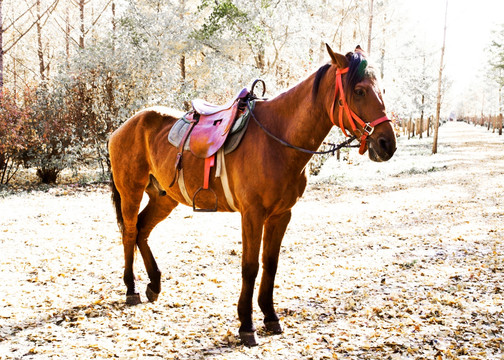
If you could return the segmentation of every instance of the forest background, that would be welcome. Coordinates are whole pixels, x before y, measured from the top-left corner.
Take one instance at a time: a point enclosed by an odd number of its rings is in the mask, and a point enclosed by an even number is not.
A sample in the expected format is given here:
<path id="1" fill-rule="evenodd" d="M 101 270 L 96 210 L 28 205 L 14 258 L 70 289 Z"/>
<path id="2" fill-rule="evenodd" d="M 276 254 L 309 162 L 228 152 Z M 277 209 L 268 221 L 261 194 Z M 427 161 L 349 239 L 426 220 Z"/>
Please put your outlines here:
<path id="1" fill-rule="evenodd" d="M 432 117 L 436 109 L 437 80 L 442 69 L 441 97 L 443 118 L 462 118 L 502 113 L 501 89 L 504 84 L 504 28 L 498 17 L 504 5 L 495 0 L 481 0 L 477 7 L 469 0 L 451 1 L 445 14 L 445 2 L 432 0 L 417 2 L 394 0 L 259 0 L 138 0 L 0 0 L 0 184 L 8 184 L 21 168 L 34 169 L 40 181 L 46 183 L 56 182 L 62 170 L 67 169 L 78 172 L 81 167 L 97 166 L 104 180 L 106 176 L 106 142 L 111 132 L 139 109 L 160 104 L 187 111 L 193 98 L 204 98 L 209 101 L 223 102 L 257 78 L 265 79 L 269 98 L 294 85 L 328 61 L 325 42 L 341 53 L 352 51 L 358 43 L 366 51 L 378 70 L 389 115 L 399 124 L 406 119 Z M 443 29 L 447 13 L 446 58 L 442 60 Z"/>

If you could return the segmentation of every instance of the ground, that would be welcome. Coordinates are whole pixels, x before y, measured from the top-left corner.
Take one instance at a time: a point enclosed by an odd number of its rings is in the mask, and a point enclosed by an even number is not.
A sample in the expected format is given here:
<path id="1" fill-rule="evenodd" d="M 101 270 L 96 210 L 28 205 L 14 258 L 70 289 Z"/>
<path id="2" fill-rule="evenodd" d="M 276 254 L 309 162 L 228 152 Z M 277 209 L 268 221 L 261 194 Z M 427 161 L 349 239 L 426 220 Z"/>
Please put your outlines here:
<path id="1" fill-rule="evenodd" d="M 34 191 L 4 192 L 0 200 L 0 359 L 108 358 L 213 359 L 504 359 L 504 302 L 504 138 L 479 127 L 461 123 L 448 123 L 440 128 L 438 154 L 431 155 L 432 139 L 399 139 L 397 154 L 388 163 L 373 163 L 353 150 L 348 161 L 328 160 L 319 175 L 311 177 L 305 195 L 295 207 L 291 224 L 284 240 L 274 297 L 285 331 L 280 335 L 265 334 L 260 311 L 254 310 L 260 345 L 252 349 L 240 345 L 237 335 L 238 324 L 236 308 L 240 287 L 240 214 L 194 214 L 189 208 L 179 207 L 153 231 L 150 242 L 163 274 L 163 289 L 157 302 L 138 305 L 126 307 L 121 243 L 108 191 L 104 186 L 61 186 Z M 141 259 L 136 262 L 141 289 L 148 283 Z"/>

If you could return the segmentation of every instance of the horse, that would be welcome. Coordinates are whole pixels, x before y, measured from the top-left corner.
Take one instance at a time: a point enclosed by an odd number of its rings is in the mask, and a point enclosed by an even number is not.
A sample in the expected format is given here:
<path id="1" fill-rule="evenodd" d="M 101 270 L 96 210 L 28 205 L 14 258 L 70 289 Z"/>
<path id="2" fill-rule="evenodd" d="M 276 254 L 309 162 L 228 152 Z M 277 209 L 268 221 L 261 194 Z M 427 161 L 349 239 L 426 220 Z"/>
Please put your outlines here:
<path id="1" fill-rule="evenodd" d="M 375 71 L 367 62 L 366 56 L 360 47 L 344 55 L 335 52 L 326 45 L 331 61 L 290 89 L 271 99 L 258 99 L 251 114 L 254 121 L 250 121 L 238 148 L 225 156 L 228 186 L 231 192 L 233 206 L 227 201 L 219 201 L 215 210 L 222 212 L 240 211 L 241 217 L 242 245 L 242 285 L 237 308 L 240 325 L 239 336 L 245 346 L 259 345 L 252 317 L 254 286 L 259 269 L 259 255 L 262 244 L 262 274 L 258 295 L 258 304 L 264 315 L 264 325 L 268 333 L 281 334 L 283 330 L 273 304 L 273 291 L 281 243 L 291 218 L 291 210 L 303 193 L 307 184 L 306 166 L 333 126 L 339 126 L 345 135 L 360 142 L 359 154 L 363 154 L 367 151 L 371 160 L 378 162 L 390 160 L 396 150 L 396 136 L 387 115 Z M 136 287 L 133 267 L 136 248 L 140 250 L 150 281 L 146 290 L 148 301 L 155 301 L 161 290 L 161 273 L 148 243 L 149 234 L 158 223 L 165 219 L 178 204 L 190 205 L 179 186 L 171 186 L 177 170 L 174 165 L 179 151 L 166 140 L 171 128 L 181 113 L 169 108 L 157 107 L 140 111 L 124 123 L 110 135 L 108 146 L 111 174 L 112 197 L 122 238 L 125 259 L 124 280 L 127 289 L 126 302 L 132 306 L 142 302 Z M 184 179 L 187 193 L 195 193 L 203 181 L 204 160 L 184 151 Z M 209 182 L 218 199 L 225 199 L 222 178 L 210 177 Z M 210 194 L 202 194 L 200 201 L 203 206 L 213 207 L 214 199 Z M 150 200 L 139 214 L 140 205 L 144 191 Z"/>

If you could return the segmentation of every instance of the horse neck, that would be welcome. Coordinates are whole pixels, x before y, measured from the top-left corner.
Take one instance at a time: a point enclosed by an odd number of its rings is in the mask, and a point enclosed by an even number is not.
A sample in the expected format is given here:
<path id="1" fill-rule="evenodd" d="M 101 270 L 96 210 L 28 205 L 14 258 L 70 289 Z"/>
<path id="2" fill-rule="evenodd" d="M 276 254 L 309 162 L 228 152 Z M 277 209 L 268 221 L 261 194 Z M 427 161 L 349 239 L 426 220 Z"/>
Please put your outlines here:
<path id="1" fill-rule="evenodd" d="M 329 73 L 322 79 L 319 94 L 315 99 L 312 95 L 315 73 L 294 87 L 271 100 L 267 102 L 264 122 L 266 127 L 290 144 L 312 151 L 316 151 L 331 129 L 332 124 L 329 118 L 329 112 L 331 107 L 330 100 L 330 95 L 334 92 L 322 90 L 330 87 L 329 80 L 330 76 Z"/>

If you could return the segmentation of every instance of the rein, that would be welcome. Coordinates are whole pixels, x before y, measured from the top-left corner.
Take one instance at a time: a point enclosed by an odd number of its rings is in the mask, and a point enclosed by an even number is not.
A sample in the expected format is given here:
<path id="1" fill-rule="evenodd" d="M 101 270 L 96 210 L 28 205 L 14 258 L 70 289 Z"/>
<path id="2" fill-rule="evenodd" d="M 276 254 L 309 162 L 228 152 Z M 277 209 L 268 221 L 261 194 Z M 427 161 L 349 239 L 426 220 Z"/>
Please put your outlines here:
<path id="1" fill-rule="evenodd" d="M 259 98 L 254 95 L 254 88 L 257 83 L 261 82 L 263 86 L 263 97 L 266 89 L 264 80 L 257 79 L 253 82 L 251 91 L 245 100 L 250 114 L 258 126 L 271 138 L 283 145 L 301 152 L 313 155 L 335 154 L 341 148 L 359 147 L 359 154 L 363 155 L 365 151 L 366 141 L 367 137 L 373 133 L 374 127 L 382 123 L 390 120 L 386 115 L 369 123 L 367 123 L 351 110 L 347 104 L 342 83 L 342 74 L 348 73 L 349 68 L 337 69 L 336 74 L 334 99 L 332 103 L 330 114 L 330 119 L 334 126 L 338 126 L 346 137 L 350 138 L 338 145 L 331 143 L 322 143 L 332 147 L 326 151 L 314 151 L 302 148 L 291 144 L 277 137 L 264 127 L 257 119 L 253 113 L 250 104 L 250 100 L 265 100 L 265 98 Z M 361 133 L 360 140 L 360 145 L 350 145 L 357 137 L 356 135 L 348 136 L 343 123 L 343 112 L 345 112 L 349 120 L 352 131 Z M 339 123 L 337 124 L 334 119 L 334 115 L 335 105 L 337 101 L 338 95 L 340 93 L 339 107 L 340 105 L 339 118 Z M 357 128 L 355 121 L 363 128 L 362 132 Z"/>
<path id="2" fill-rule="evenodd" d="M 247 106 L 252 117 L 258 126 L 270 137 L 281 144 L 292 149 L 305 153 L 313 155 L 319 155 L 330 154 L 335 155 L 336 151 L 344 147 L 356 147 L 359 145 L 349 145 L 356 139 L 356 135 L 351 137 L 345 141 L 337 145 L 333 143 L 324 143 L 322 144 L 331 146 L 331 149 L 324 151 L 314 151 L 302 148 L 291 144 L 279 138 L 273 134 L 262 125 L 257 119 L 253 113 L 250 104 L 247 98 Z M 257 99 L 253 94 L 250 99 Z"/>

